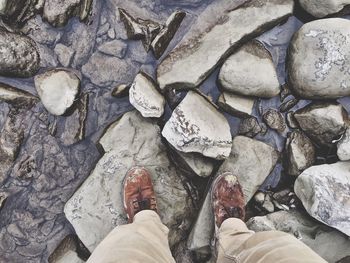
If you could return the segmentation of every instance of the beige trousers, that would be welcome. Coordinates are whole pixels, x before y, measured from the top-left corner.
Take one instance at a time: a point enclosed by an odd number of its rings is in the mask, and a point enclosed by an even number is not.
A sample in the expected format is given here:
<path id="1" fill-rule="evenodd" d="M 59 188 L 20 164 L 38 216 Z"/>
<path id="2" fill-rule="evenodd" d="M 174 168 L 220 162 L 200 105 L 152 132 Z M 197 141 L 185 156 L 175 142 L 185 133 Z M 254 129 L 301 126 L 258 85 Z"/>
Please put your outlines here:
<path id="1" fill-rule="evenodd" d="M 247 228 L 244 222 L 238 219 L 232 218 L 224 221 L 217 234 L 217 263 L 293 263 L 297 262 L 306 263 L 327 263 L 308 247 L 291 235 L 282 232 L 274 231 L 255 233 Z M 168 228 L 163 225 L 158 215 L 154 211 L 146 210 L 140 212 L 136 215 L 132 224 L 125 225 L 116 227 L 98 246 L 94 251 L 88 261 L 88 263 L 171 263 L 175 262 L 174 258 L 172 257 L 168 242 Z"/>

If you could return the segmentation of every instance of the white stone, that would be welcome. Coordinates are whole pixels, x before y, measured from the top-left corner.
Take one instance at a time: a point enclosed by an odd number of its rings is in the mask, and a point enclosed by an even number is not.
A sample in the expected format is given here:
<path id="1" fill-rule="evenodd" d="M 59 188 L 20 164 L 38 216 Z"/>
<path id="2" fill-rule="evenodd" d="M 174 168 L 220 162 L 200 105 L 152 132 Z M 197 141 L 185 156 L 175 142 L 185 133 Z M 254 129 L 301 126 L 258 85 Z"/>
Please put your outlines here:
<path id="1" fill-rule="evenodd" d="M 35 76 L 34 80 L 36 89 L 41 100 L 46 109 L 53 115 L 63 115 L 66 111 L 66 110 L 72 106 L 79 91 L 80 80 L 76 74 L 71 71 L 61 69 L 59 70 L 51 70 L 39 75 Z"/>
<path id="2" fill-rule="evenodd" d="M 338 158 L 342 161 L 346 161 L 350 160 L 350 130 L 348 127 L 342 138 L 338 143 L 337 146 L 337 154 Z"/>
<path id="3" fill-rule="evenodd" d="M 224 159 L 229 156 L 232 143 L 232 139 L 228 122 L 222 113 L 219 112 L 207 99 L 193 91 L 189 91 L 185 98 L 182 101 L 174 110 L 171 117 L 165 125 L 163 129 L 162 134 L 167 140 L 172 145 L 178 150 L 184 152 L 196 152 L 201 153 L 205 156 L 217 159 Z"/>
<path id="4" fill-rule="evenodd" d="M 332 14 L 336 13 L 342 10 L 346 5 L 350 5 L 350 1 L 348 0 L 299 0 L 301 6 L 309 13 L 318 18 L 321 18 L 326 16 Z"/>
<path id="5" fill-rule="evenodd" d="M 153 80 L 149 76 L 142 72 L 136 76 L 134 81 L 130 88 L 129 93 L 129 99 L 131 104 L 141 113 L 143 117 L 157 117 L 157 118 L 162 116 L 164 112 L 165 99 L 164 98 L 157 89 L 155 84 Z"/>
<path id="6" fill-rule="evenodd" d="M 218 102 L 218 105 L 224 110 L 233 115 L 240 117 L 246 117 L 252 115 L 253 110 L 255 101 L 255 99 L 253 98 L 248 97 L 234 94 L 226 92 L 225 92 L 220 95 Z"/>

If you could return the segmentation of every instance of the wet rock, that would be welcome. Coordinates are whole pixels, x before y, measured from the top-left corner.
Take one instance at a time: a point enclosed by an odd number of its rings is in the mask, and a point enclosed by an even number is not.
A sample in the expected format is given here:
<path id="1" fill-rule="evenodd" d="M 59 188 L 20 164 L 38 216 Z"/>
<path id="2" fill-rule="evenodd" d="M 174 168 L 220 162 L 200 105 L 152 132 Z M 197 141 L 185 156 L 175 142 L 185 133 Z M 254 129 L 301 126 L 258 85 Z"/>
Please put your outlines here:
<path id="1" fill-rule="evenodd" d="M 350 1 L 348 0 L 334 0 L 330 1 L 324 0 L 317 0 L 319 1 L 313 0 L 300 0 L 300 4 L 304 10 L 311 14 L 315 17 L 320 18 L 327 16 L 331 14 L 337 13 L 342 10 L 345 6 L 350 5 Z"/>
<path id="2" fill-rule="evenodd" d="M 151 44 L 153 52 L 156 58 L 159 59 L 163 54 L 174 36 L 181 24 L 186 15 L 186 13 L 182 11 L 175 11 L 175 12 L 171 14 L 171 15 L 166 22 L 165 26 L 163 27 L 154 39 Z"/>
<path id="3" fill-rule="evenodd" d="M 173 112 L 171 117 L 165 125 L 163 129 L 162 134 L 172 146 L 176 149 L 183 152 L 197 152 L 202 154 L 205 156 L 217 159 L 224 159 L 229 156 L 232 143 L 232 141 L 229 124 L 226 119 L 207 99 L 192 91 L 189 91 L 186 96 Z"/>
<path id="4" fill-rule="evenodd" d="M 35 103 L 38 101 L 38 98 L 30 93 L 16 88 L 11 86 L 4 83 L 0 83 L 0 101 L 3 101 L 17 107 L 24 107 L 29 108 Z"/>
<path id="5" fill-rule="evenodd" d="M 217 175 L 227 171 L 234 173 L 238 178 L 242 187 L 246 203 L 250 200 L 261 185 L 274 168 L 279 158 L 279 153 L 272 147 L 262 142 L 242 136 L 238 136 L 234 138 L 231 152 L 229 157 L 220 167 Z M 214 228 L 214 217 L 211 205 L 210 194 L 207 194 L 203 205 L 188 240 L 188 248 L 193 251 L 200 254 L 204 253 L 208 253 Z"/>
<path id="6" fill-rule="evenodd" d="M 157 89 L 156 84 L 152 78 L 145 73 L 141 72 L 136 76 L 134 81 L 130 88 L 129 93 L 129 99 L 131 104 L 141 113 L 143 117 L 161 117 L 164 112 L 165 99 Z"/>
<path id="7" fill-rule="evenodd" d="M 299 131 L 294 131 L 289 133 L 286 141 L 285 151 L 286 155 L 286 170 L 288 174 L 294 176 L 298 176 L 303 171 L 313 165 L 315 161 L 315 150 L 313 145 L 310 139 L 301 132 Z"/>
<path id="8" fill-rule="evenodd" d="M 350 160 L 350 130 L 348 127 L 342 138 L 338 143 L 337 146 L 337 154 L 338 158 L 342 161 L 346 161 Z"/>
<path id="9" fill-rule="evenodd" d="M 274 109 L 267 109 L 269 110 L 265 111 L 262 117 L 267 126 L 268 126 L 272 129 L 277 131 L 277 132 L 281 133 L 285 131 L 286 127 L 285 121 L 283 115 L 278 111 Z"/>
<path id="10" fill-rule="evenodd" d="M 346 123 L 347 115 L 345 110 L 340 104 L 336 103 L 325 103 L 315 102 L 317 103 L 312 103 L 301 109 L 295 112 L 294 116 L 298 123 L 300 127 L 308 136 L 312 140 L 321 145 L 328 146 L 332 144 L 333 140 L 339 139 L 340 136 L 345 132 L 346 128 Z"/>
<path id="11" fill-rule="evenodd" d="M 111 95 L 114 97 L 118 98 L 128 96 L 130 87 L 130 85 L 126 84 L 121 84 L 119 85 L 115 88 L 112 90 Z"/>
<path id="12" fill-rule="evenodd" d="M 51 70 L 44 73 L 36 76 L 34 80 L 36 89 L 41 100 L 46 109 L 53 115 L 63 115 L 66 111 L 66 110 L 72 106 L 79 91 L 80 80 L 76 74 L 71 71 L 60 69 L 56 70 Z"/>
<path id="13" fill-rule="evenodd" d="M 262 129 L 259 124 L 257 119 L 254 117 L 250 117 L 242 120 L 242 121 L 240 124 L 238 134 L 246 136 L 252 138 L 254 137 L 262 131 Z"/>
<path id="14" fill-rule="evenodd" d="M 186 37 L 180 43 L 163 61 L 159 66 L 157 70 L 158 81 L 161 89 L 177 87 L 180 88 L 191 88 L 196 87 L 207 78 L 220 62 L 226 58 L 228 54 L 238 48 L 243 41 L 260 34 L 269 29 L 291 15 L 293 8 L 293 1 L 282 1 L 271 0 L 260 2 L 256 0 L 248 3 L 236 9 L 242 2 L 226 3 L 231 5 L 219 15 L 218 13 L 214 22 L 209 11 L 203 11 L 199 18 L 197 23 L 193 25 Z M 212 45 L 218 39 L 220 39 L 220 45 Z M 253 16 L 257 18 L 253 20 L 248 18 Z M 259 16 L 254 15 L 259 12 Z M 212 23 L 206 22 L 211 20 Z"/>
<path id="15" fill-rule="evenodd" d="M 98 49 L 101 52 L 108 55 L 115 56 L 122 59 L 123 58 L 125 57 L 127 49 L 127 44 L 120 40 L 114 40 L 112 41 L 106 42 L 99 46 Z"/>
<path id="16" fill-rule="evenodd" d="M 40 63 L 40 58 L 37 46 L 31 38 L 18 34 L 5 31 L 3 28 L 0 28 L 0 44 L 2 48 L 2 51 L 0 55 L 0 75 L 11 77 L 30 77 L 34 75 L 39 69 Z"/>
<path id="17" fill-rule="evenodd" d="M 144 118 L 138 112 L 134 111 L 124 114 L 120 120 L 112 124 L 100 140 L 101 145 L 106 153 L 98 162 L 94 170 L 83 184 L 66 204 L 65 209 L 66 216 L 73 226 L 80 239 L 91 252 L 115 226 L 125 224 L 127 220 L 120 195 L 124 176 L 131 167 L 137 165 L 145 166 L 152 175 L 162 222 L 170 228 L 169 239 L 171 246 L 175 244 L 182 238 L 190 223 L 189 218 L 193 209 L 191 200 L 182 183 L 182 174 L 170 162 L 167 156 L 167 148 L 162 144 L 159 128 L 155 122 Z"/>
<path id="18" fill-rule="evenodd" d="M 71 48 L 59 43 L 59 44 L 56 45 L 54 50 L 57 56 L 58 60 L 63 67 L 69 67 L 71 63 L 75 53 L 75 51 Z"/>
<path id="19" fill-rule="evenodd" d="M 350 254 L 349 250 L 350 242 L 346 236 L 337 231 L 322 224 L 316 222 L 309 217 L 297 211 L 293 210 L 294 211 L 279 211 L 262 217 L 258 216 L 251 218 L 247 223 L 248 228 L 256 232 L 267 231 L 282 231 L 290 234 L 294 236 L 304 243 L 327 261 L 327 262 L 334 263 Z"/>
<path id="20" fill-rule="evenodd" d="M 349 57 L 350 51 L 349 47 L 346 43 L 350 41 L 350 21 L 345 19 L 335 18 L 318 20 L 306 24 L 295 34 L 289 47 L 289 55 L 287 63 L 289 82 L 294 92 L 302 98 L 313 99 L 326 99 L 337 98 L 350 95 L 350 76 L 348 73 L 350 70 L 349 64 L 350 62 Z"/>
<path id="21" fill-rule="evenodd" d="M 313 166 L 307 169 L 299 176 L 295 182 L 294 189 L 296 194 L 303 204 L 308 213 L 313 217 L 331 227 L 335 228 L 349 236 L 350 236 L 350 222 L 348 219 L 350 216 L 350 198 L 349 194 L 350 182 L 350 162 L 338 162 L 330 165 L 327 164 L 315 166 Z"/>
<path id="22" fill-rule="evenodd" d="M 186 153 L 178 152 L 179 158 L 181 158 L 183 162 L 187 164 L 192 171 L 196 174 L 201 177 L 208 177 L 212 174 L 214 167 L 213 159 L 212 161 L 210 158 L 206 158 L 199 154 L 195 153 Z"/>
<path id="23" fill-rule="evenodd" d="M 252 114 L 254 106 L 255 100 L 254 98 L 251 98 L 226 92 L 222 93 L 218 100 L 218 104 L 222 109 L 235 116 L 240 117 L 248 117 Z"/>
<path id="24" fill-rule="evenodd" d="M 280 93 L 280 85 L 278 79 L 276 70 L 270 53 L 259 41 L 252 41 L 245 45 L 227 59 L 220 70 L 219 77 L 219 83 L 224 90 L 238 94 L 250 96 L 269 98 L 276 96 Z"/>

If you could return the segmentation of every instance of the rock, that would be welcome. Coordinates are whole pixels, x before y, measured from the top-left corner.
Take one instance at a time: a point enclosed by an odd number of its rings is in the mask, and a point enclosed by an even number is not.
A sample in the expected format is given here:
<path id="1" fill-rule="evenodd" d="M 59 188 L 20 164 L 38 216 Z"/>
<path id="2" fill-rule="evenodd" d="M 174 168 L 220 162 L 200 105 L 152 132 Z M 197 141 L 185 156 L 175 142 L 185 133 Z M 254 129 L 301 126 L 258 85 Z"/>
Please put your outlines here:
<path id="1" fill-rule="evenodd" d="M 83 263 L 84 261 L 78 257 L 78 255 L 76 251 L 77 249 L 76 239 L 72 236 L 67 236 L 55 250 L 50 256 L 48 262 L 51 263 Z"/>
<path id="2" fill-rule="evenodd" d="M 175 12 L 171 14 L 171 15 L 166 22 L 165 26 L 163 27 L 154 39 L 151 44 L 152 49 L 155 56 L 158 59 L 162 56 L 171 41 L 181 24 L 186 15 L 186 13 L 182 11 L 175 11 Z"/>
<path id="3" fill-rule="evenodd" d="M 285 0 L 284 1 L 270 0 L 262 2 L 255 0 L 244 5 L 237 9 L 242 2 L 228 3 L 230 6 L 220 14 L 216 14 L 216 22 L 210 23 L 205 21 L 213 21 L 210 11 L 204 11 L 197 20 L 197 24 L 194 24 L 187 35 L 173 51 L 162 61 L 157 70 L 158 82 L 161 89 L 168 88 L 191 88 L 196 87 L 208 77 L 209 75 L 227 56 L 241 45 L 243 41 L 258 35 L 271 28 L 292 14 L 293 8 L 293 1 Z M 219 38 L 220 40 L 220 45 L 213 45 Z M 257 17 L 253 20 L 249 18 Z M 255 15 L 259 12 L 259 16 Z"/>
<path id="4" fill-rule="evenodd" d="M 294 236 L 304 243 L 327 261 L 327 262 L 334 263 L 350 254 L 349 250 L 350 242 L 346 236 L 337 231 L 322 224 L 316 222 L 307 216 L 297 211 L 293 210 L 294 211 L 281 211 L 270 214 L 266 216 L 257 216 L 250 219 L 247 223 L 248 228 L 256 232 L 267 231 L 282 231 L 290 234 Z"/>
<path id="5" fill-rule="evenodd" d="M 294 189 L 296 194 L 303 204 L 308 213 L 313 217 L 329 226 L 337 229 L 350 237 L 350 221 L 347 219 L 350 218 L 350 198 L 349 194 L 350 182 L 350 162 L 338 162 L 330 165 L 327 164 L 315 166 L 313 166 L 307 169 L 299 176 L 295 182 Z"/>
<path id="6" fill-rule="evenodd" d="M 294 98 L 292 99 L 291 99 L 281 104 L 279 108 L 280 112 L 284 113 L 285 112 L 289 111 L 292 108 L 298 104 L 299 100 Z"/>
<path id="7" fill-rule="evenodd" d="M 99 46 L 98 49 L 101 52 L 105 54 L 117 57 L 122 59 L 123 58 L 125 57 L 127 49 L 127 44 L 120 40 L 114 40 L 112 41 L 106 42 Z"/>
<path id="8" fill-rule="evenodd" d="M 294 112 L 290 111 L 286 114 L 286 123 L 290 128 L 294 129 L 298 128 L 298 124 L 294 116 Z"/>
<path id="9" fill-rule="evenodd" d="M 257 119 L 254 117 L 250 117 L 242 120 L 242 121 L 240 124 L 238 134 L 246 136 L 252 138 L 254 137 L 262 131 L 262 129 L 259 124 Z"/>
<path id="10" fill-rule="evenodd" d="M 16 88 L 8 85 L 4 83 L 0 83 L 0 100 L 13 105 L 17 107 L 31 107 L 34 103 L 38 101 L 38 98 L 30 93 Z"/>
<path id="11" fill-rule="evenodd" d="M 317 0 L 319 1 L 311 0 L 300 0 L 300 4 L 304 10 L 311 14 L 315 17 L 320 18 L 327 16 L 331 14 L 337 13 L 342 10 L 345 6 L 350 5 L 350 1 L 348 0 L 331 0 L 333 1 L 325 0 Z"/>
<path id="12" fill-rule="evenodd" d="M 75 53 L 75 51 L 71 48 L 59 43 L 59 44 L 56 45 L 54 50 L 57 56 L 58 60 L 63 67 L 69 67 L 71 63 Z"/>
<path id="13" fill-rule="evenodd" d="M 226 119 L 207 99 L 193 91 L 189 91 L 186 96 L 173 112 L 171 118 L 168 120 L 163 129 L 162 134 L 173 147 L 182 152 L 197 152 L 202 154 L 205 156 L 217 159 L 224 159 L 229 156 L 232 142 L 230 127 Z"/>
<path id="14" fill-rule="evenodd" d="M 338 158 L 342 161 L 346 161 L 350 160 L 350 130 L 348 127 L 342 138 L 338 143 L 337 146 L 337 154 Z"/>
<path id="15" fill-rule="evenodd" d="M 238 178 L 242 187 L 246 204 L 250 200 L 261 185 L 274 168 L 279 158 L 279 153 L 272 147 L 262 142 L 242 136 L 238 136 L 233 139 L 232 149 L 229 157 L 221 166 L 218 171 L 217 175 L 227 171 L 234 173 Z M 211 204 L 210 194 L 207 194 L 206 197 L 195 224 L 188 239 L 188 248 L 197 253 L 208 253 L 214 228 L 214 217 Z"/>
<path id="16" fill-rule="evenodd" d="M 21 24 L 19 25 L 21 25 L 29 19 L 34 16 L 37 10 L 36 9 L 37 0 L 27 0 L 19 1 L 1 0 L 0 5 L 0 15 L 5 22 L 11 25 Z"/>
<path id="17" fill-rule="evenodd" d="M 336 103 L 326 103 L 316 102 L 310 104 L 294 113 L 294 116 L 298 123 L 300 127 L 308 136 L 312 140 L 321 145 L 329 146 L 330 145 L 344 133 L 346 129 L 346 125 L 347 115 L 345 110 L 340 104 Z"/>
<path id="18" fill-rule="evenodd" d="M 254 200 L 259 209 L 264 211 L 265 212 L 269 213 L 273 213 L 275 209 L 274 205 L 271 199 L 270 195 L 262 192 L 259 192 L 254 195 Z"/>
<path id="19" fill-rule="evenodd" d="M 240 117 L 248 117 L 252 114 L 254 106 L 255 100 L 256 99 L 225 92 L 223 93 L 222 93 L 218 100 L 218 104 L 222 109 L 235 116 Z"/>
<path id="20" fill-rule="evenodd" d="M 209 177 L 212 173 L 214 168 L 214 164 L 213 162 L 210 158 L 206 158 L 201 155 L 197 153 L 186 153 L 178 152 L 179 157 L 181 158 L 183 162 L 185 162 L 194 173 L 201 177 Z M 183 165 L 179 166 L 182 167 L 182 166 Z"/>
<path id="21" fill-rule="evenodd" d="M 282 133 L 285 131 L 286 127 L 285 121 L 283 115 L 278 111 L 274 109 L 268 109 L 268 110 L 264 112 L 262 117 L 267 126 L 268 126 L 272 129 L 278 131 L 276 132 Z"/>
<path id="22" fill-rule="evenodd" d="M 298 176 L 303 171 L 313 165 L 315 161 L 315 149 L 310 139 L 301 132 L 299 131 L 294 131 L 289 133 L 286 141 L 285 151 L 286 155 L 286 165 L 285 167 L 288 174 L 294 176 Z"/>
<path id="23" fill-rule="evenodd" d="M 56 68 L 58 65 L 59 64 L 57 56 L 52 48 L 47 47 L 46 45 L 38 44 L 38 48 L 40 56 L 40 67 L 43 68 Z"/>
<path id="24" fill-rule="evenodd" d="M 289 82 L 293 91 L 302 98 L 311 99 L 328 99 L 337 98 L 350 95 L 350 76 L 348 73 L 350 69 L 349 65 L 350 61 L 350 49 L 347 44 L 350 40 L 350 21 L 345 19 L 336 18 L 326 19 L 313 21 L 304 25 L 294 36 L 289 47 L 288 58 L 287 63 Z"/>
<path id="25" fill-rule="evenodd" d="M 19 34 L 8 32 L 0 28 L 0 44 L 2 48 L 2 52 L 0 54 L 0 75 L 11 77 L 32 77 L 39 70 L 40 64 L 40 58 L 37 46 L 34 41 L 30 38 Z"/>
<path id="26" fill-rule="evenodd" d="M 121 84 L 119 85 L 115 88 L 112 90 L 111 95 L 114 97 L 118 98 L 128 96 L 130 87 L 130 85 L 126 84 Z"/>
<path id="27" fill-rule="evenodd" d="M 245 45 L 227 59 L 220 70 L 218 79 L 221 86 L 225 91 L 232 92 L 237 94 L 267 98 L 270 98 L 276 96 L 280 93 L 280 86 L 275 67 L 270 53 L 263 45 L 263 44 L 257 41 L 252 41 Z"/>
<path id="28" fill-rule="evenodd" d="M 66 110 L 72 106 L 79 91 L 80 80 L 76 74 L 71 71 L 62 69 L 55 70 L 51 70 L 44 73 L 36 76 L 34 80 L 36 89 L 41 100 L 46 109 L 53 115 L 63 115 L 66 111 Z"/>
<path id="29" fill-rule="evenodd" d="M 143 117 L 156 117 L 158 118 L 162 116 L 164 112 L 165 100 L 164 98 L 157 89 L 156 84 L 151 77 L 146 74 L 142 72 L 136 76 L 134 81 L 130 88 L 129 93 L 129 99 L 131 104 L 141 113 Z"/>
<path id="30" fill-rule="evenodd" d="M 182 183 L 183 175 L 170 162 L 167 156 L 167 148 L 162 144 L 159 127 L 153 120 L 143 118 L 138 112 L 134 111 L 124 114 L 122 118 L 111 125 L 99 141 L 105 152 L 104 156 L 100 159 L 92 173 L 66 204 L 64 209 L 66 217 L 71 223 L 80 239 L 88 249 L 92 252 L 102 240 L 115 226 L 125 224 L 127 220 L 120 195 L 124 176 L 129 169 L 136 165 L 141 165 L 150 171 L 152 176 L 162 222 L 170 228 L 169 241 L 171 246 L 175 245 L 179 240 L 183 238 L 190 225 L 190 216 L 193 210 L 191 199 Z"/>

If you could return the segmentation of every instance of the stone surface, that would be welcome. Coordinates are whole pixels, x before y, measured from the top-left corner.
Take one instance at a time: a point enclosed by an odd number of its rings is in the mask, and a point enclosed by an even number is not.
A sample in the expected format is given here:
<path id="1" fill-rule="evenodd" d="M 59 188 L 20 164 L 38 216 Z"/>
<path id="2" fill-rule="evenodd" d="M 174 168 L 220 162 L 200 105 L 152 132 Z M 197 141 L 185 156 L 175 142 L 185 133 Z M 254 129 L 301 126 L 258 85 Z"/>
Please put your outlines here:
<path id="1" fill-rule="evenodd" d="M 350 183 L 350 162 L 338 162 L 330 165 L 327 164 L 315 166 L 313 166 L 307 169 L 299 176 L 295 182 L 294 189 L 296 194 L 303 204 L 308 213 L 313 217 L 331 227 L 335 228 L 349 236 L 350 236 L 350 197 L 349 193 Z"/>
<path id="2" fill-rule="evenodd" d="M 350 255 L 349 249 L 350 242 L 346 236 L 337 231 L 322 224 L 316 222 L 306 215 L 294 210 L 292 211 L 281 211 L 270 214 L 266 216 L 259 216 L 251 218 L 247 223 L 248 228 L 256 232 L 267 231 L 272 231 L 276 230 L 288 233 L 294 236 L 304 243 L 322 257 L 328 262 L 333 263 L 337 262 L 343 258 Z"/>
<path id="3" fill-rule="evenodd" d="M 33 16 L 34 16 L 37 10 L 36 11 L 37 0 L 29 0 L 17 1 L 1 0 L 0 5 L 0 16 L 1 14 L 3 20 L 7 23 L 11 25 L 15 24 L 17 23 L 22 25 L 25 22 Z"/>
<path id="4" fill-rule="evenodd" d="M 287 64 L 289 81 L 291 87 L 298 96 L 309 99 L 328 99 L 341 97 L 350 95 L 350 74 L 349 59 L 350 49 L 347 43 L 350 42 L 350 21 L 345 19 L 335 18 L 326 19 L 313 21 L 306 24 L 295 34 L 289 47 Z"/>
<path id="5" fill-rule="evenodd" d="M 220 95 L 220 96 L 218 100 L 218 104 L 220 108 L 221 108 L 227 112 L 235 116 L 242 117 L 248 117 L 252 114 L 254 106 L 255 100 L 254 98 L 247 97 L 226 92 L 225 92 Z"/>
<path id="6" fill-rule="evenodd" d="M 298 123 L 300 127 L 308 136 L 312 140 L 321 145 L 330 145 L 344 133 L 346 129 L 346 125 L 347 115 L 345 110 L 340 104 L 336 103 L 324 103 L 316 102 L 310 104 L 303 108 L 295 112 L 294 116 Z"/>
<path id="7" fill-rule="evenodd" d="M 300 4 L 302 7 L 304 9 L 309 13 L 314 16 L 318 18 L 321 18 L 327 16 L 331 14 L 337 13 L 342 10 L 345 6 L 350 5 L 350 1 L 348 0 L 300 0 Z"/>
<path id="8" fill-rule="evenodd" d="M 167 122 L 163 128 L 162 135 L 166 138 L 168 142 L 178 150 L 184 152 L 196 152 L 201 153 L 205 156 L 217 159 L 224 159 L 229 156 L 232 143 L 230 128 L 227 120 L 207 99 L 193 91 L 189 91 L 186 96 L 173 112 L 171 117 Z"/>
<path id="9" fill-rule="evenodd" d="M 187 230 L 190 224 L 189 217 L 193 209 L 191 199 L 182 183 L 182 175 L 170 162 L 167 156 L 167 151 L 161 140 L 159 127 L 153 121 L 143 118 L 139 113 L 134 111 L 126 114 L 119 120 L 111 125 L 99 141 L 105 152 L 104 156 L 98 162 L 93 172 L 67 203 L 65 207 L 65 214 L 74 227 L 77 235 L 91 252 L 115 226 L 127 223 L 120 194 L 123 180 L 125 174 L 132 166 L 139 165 L 145 166 L 152 175 L 162 221 L 170 228 L 169 241 L 172 246 L 178 242 L 183 236 L 183 231 Z"/>
<path id="10" fill-rule="evenodd" d="M 37 102 L 38 98 L 32 94 L 28 92 L 21 90 L 11 86 L 4 83 L 0 83 L 0 100 L 18 107 L 29 107 L 33 105 L 33 103 Z"/>
<path id="11" fill-rule="evenodd" d="M 57 44 L 54 50 L 57 56 L 58 60 L 63 67 L 69 67 L 72 61 L 75 52 L 73 49 L 62 44 Z"/>
<path id="12" fill-rule="evenodd" d="M 243 135 L 249 137 L 254 137 L 261 132 L 262 132 L 262 129 L 258 121 L 255 117 L 250 117 L 242 120 L 242 121 L 240 124 L 238 134 Z"/>
<path id="13" fill-rule="evenodd" d="M 194 173 L 201 177 L 209 177 L 212 173 L 214 168 L 214 164 L 212 159 L 206 158 L 199 154 L 195 153 L 186 153 L 178 152 L 178 153 L 180 157 L 189 167 Z"/>
<path id="14" fill-rule="evenodd" d="M 30 38 L 22 35 L 9 32 L 5 31 L 6 30 L 0 27 L 0 44 L 2 51 L 0 54 L 0 75 L 16 77 L 31 77 L 38 71 L 40 63 L 40 58 L 37 46 L 35 42 Z"/>
<path id="15" fill-rule="evenodd" d="M 67 236 L 55 250 L 50 256 L 48 262 L 51 263 L 83 263 L 84 261 L 78 257 L 76 250 L 77 250 L 77 244 L 76 238 L 73 237 L 75 236 Z"/>
<path id="16" fill-rule="evenodd" d="M 285 121 L 283 116 L 280 112 L 275 109 L 269 109 L 263 113 L 262 117 L 267 126 L 268 126 L 272 129 L 278 131 L 276 132 L 282 133 L 285 131 L 286 127 Z"/>
<path id="17" fill-rule="evenodd" d="M 184 88 L 191 88 L 196 87 L 207 78 L 212 71 L 226 58 L 228 54 L 236 49 L 243 41 L 258 35 L 266 30 L 271 28 L 292 14 L 293 8 L 293 1 L 286 0 L 282 1 L 278 0 L 270 0 L 262 2 L 255 0 L 236 9 L 242 2 L 232 3 L 230 7 L 217 16 L 215 22 L 202 25 L 201 22 L 207 18 L 209 22 L 213 19 L 205 16 L 211 12 L 203 12 L 197 21 L 187 35 L 173 51 L 162 61 L 157 70 L 158 81 L 161 89 L 173 87 Z M 220 45 L 213 45 L 219 38 L 220 40 Z M 257 18 L 252 21 L 251 17 Z"/>
<path id="18" fill-rule="evenodd" d="M 39 96 L 42 102 L 45 107 L 51 114 L 56 115 L 63 115 L 66 111 L 66 110 L 72 106 L 79 91 L 80 81 L 77 75 L 71 71 L 61 69 L 59 70 L 51 70 L 44 73 L 35 77 L 35 86 Z"/>
<path id="19" fill-rule="evenodd" d="M 98 49 L 101 52 L 108 55 L 114 56 L 120 58 L 124 58 L 126 54 L 127 48 L 127 44 L 120 40 L 114 40 L 112 41 L 106 42 L 99 46 Z"/>
<path id="20" fill-rule="evenodd" d="M 151 77 L 146 74 L 142 72 L 136 76 L 134 81 L 130 88 L 129 93 L 129 99 L 131 104 L 141 113 L 143 117 L 160 117 L 163 115 L 164 111 L 165 100 L 161 93 L 157 89 L 156 84 Z"/>
<path id="21" fill-rule="evenodd" d="M 346 161 L 350 160 L 350 130 L 348 127 L 342 138 L 338 143 L 337 146 L 337 154 L 338 158 L 342 161 Z"/>
<path id="22" fill-rule="evenodd" d="M 238 136 L 234 138 L 231 152 L 229 157 L 220 167 L 217 173 L 217 175 L 227 171 L 234 173 L 238 178 L 242 187 L 246 203 L 250 200 L 261 185 L 274 168 L 279 158 L 279 153 L 272 147 L 262 142 L 242 136 Z M 195 224 L 192 230 L 187 243 L 189 249 L 198 253 L 208 253 L 214 228 L 214 217 L 209 194 L 207 194 Z"/>
<path id="23" fill-rule="evenodd" d="M 221 86 L 224 90 L 238 94 L 257 97 L 270 98 L 276 96 L 280 93 L 280 86 L 275 67 L 271 54 L 263 45 L 263 44 L 257 41 L 252 41 L 245 45 L 227 59 L 221 68 L 218 79 Z"/>
<path id="24" fill-rule="evenodd" d="M 313 165 L 315 161 L 315 149 L 310 139 L 301 132 L 299 131 L 294 131 L 289 133 L 286 141 L 285 151 L 286 157 L 285 167 L 288 174 L 293 176 L 297 176 L 303 171 Z"/>
<path id="25" fill-rule="evenodd" d="M 125 84 L 121 84 L 119 85 L 112 90 L 111 95 L 114 97 L 118 98 L 127 96 L 129 92 L 130 86 L 130 85 Z"/>

